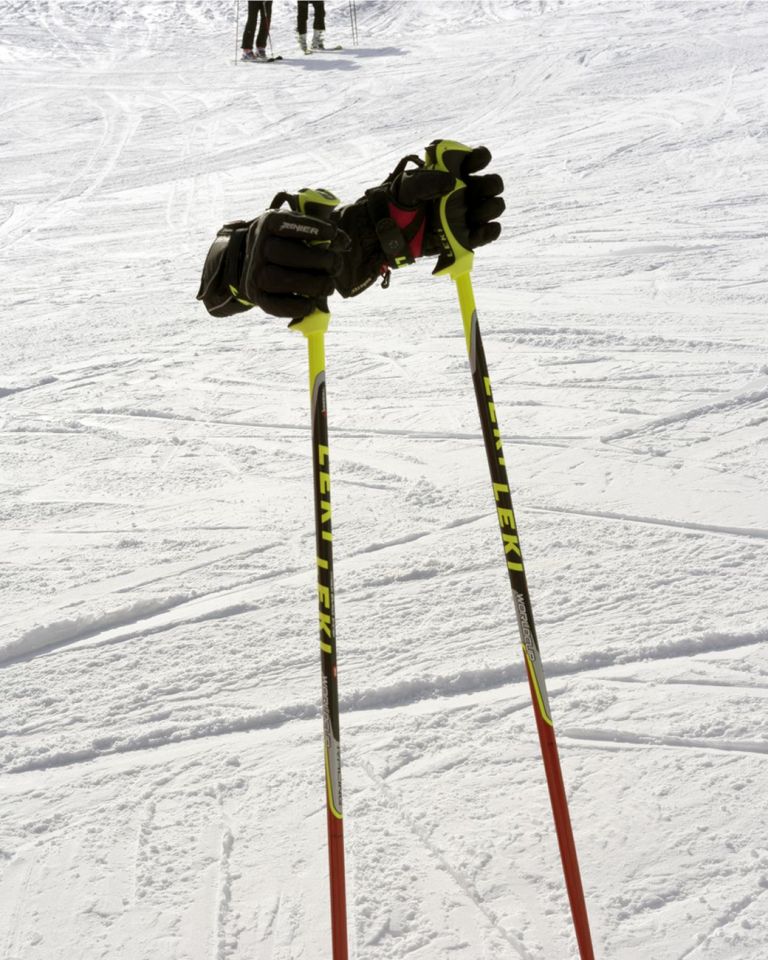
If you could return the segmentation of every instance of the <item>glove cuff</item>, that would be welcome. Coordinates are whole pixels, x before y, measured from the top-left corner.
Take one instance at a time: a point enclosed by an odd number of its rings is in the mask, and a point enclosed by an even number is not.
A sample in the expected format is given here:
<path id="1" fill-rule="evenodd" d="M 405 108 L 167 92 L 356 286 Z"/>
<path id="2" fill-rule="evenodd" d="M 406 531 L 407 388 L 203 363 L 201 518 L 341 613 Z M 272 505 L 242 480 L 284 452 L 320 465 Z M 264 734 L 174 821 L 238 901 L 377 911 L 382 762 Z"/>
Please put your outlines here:
<path id="1" fill-rule="evenodd" d="M 210 314 L 216 317 L 230 316 L 247 310 L 254 305 L 243 299 L 238 289 L 245 252 L 246 238 L 250 223 L 245 221 L 235 221 L 224 225 L 218 232 L 217 236 L 209 250 L 204 265 L 197 299 L 202 301 Z"/>
<path id="2" fill-rule="evenodd" d="M 399 207 L 390 200 L 389 205 L 390 217 L 400 230 L 403 237 L 407 244 L 408 252 L 410 256 L 409 263 L 423 255 L 423 251 L 426 222 L 423 209 L 411 210 Z"/>

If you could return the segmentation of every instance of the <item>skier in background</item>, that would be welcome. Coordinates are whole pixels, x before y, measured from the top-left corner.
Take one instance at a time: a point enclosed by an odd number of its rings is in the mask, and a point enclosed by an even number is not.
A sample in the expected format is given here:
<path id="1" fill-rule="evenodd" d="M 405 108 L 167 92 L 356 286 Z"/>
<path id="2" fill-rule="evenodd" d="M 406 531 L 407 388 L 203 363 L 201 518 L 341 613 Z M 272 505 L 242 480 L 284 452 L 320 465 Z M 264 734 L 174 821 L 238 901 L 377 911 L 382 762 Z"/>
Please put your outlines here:
<path id="1" fill-rule="evenodd" d="M 299 0 L 297 7 L 297 33 L 299 44 L 304 53 L 309 53 L 307 42 L 307 29 L 310 2 L 313 8 L 313 34 L 311 45 L 311 50 L 324 50 L 323 36 L 325 29 L 325 5 L 324 0 Z"/>
<path id="2" fill-rule="evenodd" d="M 267 61 L 266 47 L 269 34 L 273 0 L 248 0 L 248 13 L 243 35 L 241 59 L 245 61 Z M 256 38 L 256 54 L 253 49 L 257 23 L 260 19 L 258 34 Z"/>
<path id="3" fill-rule="evenodd" d="M 445 195 L 452 194 L 444 207 L 447 227 L 466 250 L 496 241 L 502 229 L 496 221 L 505 209 L 502 178 L 497 174 L 476 175 L 488 165 L 492 157 L 486 146 L 469 150 L 462 159 L 459 174 L 466 189 L 456 190 L 456 178 L 450 173 L 425 166 L 416 156 L 406 156 L 382 184 L 368 189 L 358 201 L 334 210 L 329 222 L 284 209 L 269 209 L 254 220 L 229 222 L 220 229 L 206 257 L 198 297 L 212 316 L 225 317 L 256 307 L 273 316 L 296 319 L 310 315 L 335 289 L 345 298 L 356 296 L 382 278 L 382 286 L 389 286 L 390 272 L 425 256 L 438 256 L 445 248 L 439 204 Z M 428 155 L 434 154 L 438 140 L 427 148 Z M 409 163 L 416 163 L 416 169 L 407 169 Z"/>

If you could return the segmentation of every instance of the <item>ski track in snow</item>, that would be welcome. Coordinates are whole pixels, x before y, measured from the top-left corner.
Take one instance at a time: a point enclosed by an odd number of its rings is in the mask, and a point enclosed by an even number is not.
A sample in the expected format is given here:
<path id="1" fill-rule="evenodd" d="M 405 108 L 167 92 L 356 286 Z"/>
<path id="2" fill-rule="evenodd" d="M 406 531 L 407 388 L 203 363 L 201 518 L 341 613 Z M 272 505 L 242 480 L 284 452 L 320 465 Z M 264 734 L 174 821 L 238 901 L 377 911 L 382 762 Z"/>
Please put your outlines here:
<path id="1" fill-rule="evenodd" d="M 273 68 L 235 64 L 233 4 L 220 0 L 115 5 L 102 0 L 7 2 L 0 51 L 4 343 L 0 380 L 0 959 L 119 957 L 123 960 L 315 960 L 329 951 L 305 350 L 280 324 L 253 312 L 224 321 L 210 319 L 193 299 L 205 250 L 222 221 L 256 215 L 278 189 L 325 185 L 349 200 L 438 135 L 489 145 L 507 184 L 503 239 L 476 254 L 475 286 L 598 956 L 618 960 L 763 960 L 767 938 L 768 841 L 760 799 L 768 790 L 766 713 L 768 612 L 768 335 L 765 5 L 754 3 L 357 2 L 362 45 L 349 46 L 343 0 L 328 2 L 329 38 L 346 50 L 301 58 L 292 48 L 291 11 L 275 7 L 273 42 L 287 60 Z M 453 290 L 420 265 L 395 273 L 391 289 L 336 303 L 327 343 L 351 951 L 355 960 L 572 960 L 576 955 Z"/>

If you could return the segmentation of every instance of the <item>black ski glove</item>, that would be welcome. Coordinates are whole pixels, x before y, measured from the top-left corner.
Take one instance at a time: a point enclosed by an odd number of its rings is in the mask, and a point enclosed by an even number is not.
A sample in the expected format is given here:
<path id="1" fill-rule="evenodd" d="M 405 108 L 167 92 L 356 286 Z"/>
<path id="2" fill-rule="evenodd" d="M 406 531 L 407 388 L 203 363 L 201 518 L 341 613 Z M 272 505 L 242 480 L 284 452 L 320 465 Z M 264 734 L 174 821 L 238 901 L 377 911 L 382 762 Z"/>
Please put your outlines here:
<path id="1" fill-rule="evenodd" d="M 474 176 L 491 161 L 490 151 L 484 147 L 475 148 L 460 155 L 445 154 L 451 161 L 450 170 L 431 169 L 435 146 L 445 141 L 435 141 L 427 149 L 427 166 L 416 156 L 405 157 L 381 185 L 368 190 L 363 198 L 340 211 L 340 225 L 354 239 L 354 247 L 346 257 L 336 281 L 336 289 L 345 297 L 356 296 L 383 275 L 383 285 L 388 286 L 390 270 L 414 262 L 418 257 L 440 255 L 444 249 L 439 209 L 441 198 L 455 189 L 457 176 L 467 189 L 455 191 L 445 208 L 450 228 L 461 244 L 470 250 L 498 239 L 502 227 L 495 221 L 505 210 L 502 178 L 495 174 Z M 406 169 L 409 163 L 415 164 L 415 169 Z"/>
<path id="2" fill-rule="evenodd" d="M 336 223 L 285 210 L 269 210 L 253 221 L 235 221 L 222 227 L 207 255 L 197 299 L 202 300 L 208 312 L 215 316 L 229 316 L 256 306 L 274 316 L 299 319 L 324 306 L 324 300 L 334 291 L 334 279 L 342 266 L 342 253 L 349 248 L 349 239 Z"/>
<path id="3" fill-rule="evenodd" d="M 445 176 L 454 176 L 464 183 L 465 189 L 459 189 L 449 196 L 444 213 L 449 228 L 462 247 L 470 251 L 496 240 L 501 232 L 501 225 L 495 221 L 505 211 L 505 202 L 501 196 L 504 186 L 502 178 L 497 174 L 474 175 L 487 167 L 492 158 L 489 149 L 483 146 L 467 150 L 451 149 L 452 144 L 446 141 L 435 140 L 426 148 L 427 170 L 436 163 L 439 156 L 450 172 Z M 439 211 L 439 204 L 433 204 L 429 212 L 429 226 L 425 246 L 425 255 L 439 254 L 443 252 Z M 451 192 L 455 183 L 445 192 Z"/>

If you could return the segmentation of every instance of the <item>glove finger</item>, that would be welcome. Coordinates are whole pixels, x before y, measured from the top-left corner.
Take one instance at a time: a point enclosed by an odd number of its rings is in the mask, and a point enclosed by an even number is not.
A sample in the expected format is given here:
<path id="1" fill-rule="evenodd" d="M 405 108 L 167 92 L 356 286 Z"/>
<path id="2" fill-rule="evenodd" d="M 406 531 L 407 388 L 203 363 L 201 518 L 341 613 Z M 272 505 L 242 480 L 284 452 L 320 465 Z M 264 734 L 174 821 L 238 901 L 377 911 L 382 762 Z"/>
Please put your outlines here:
<path id="1" fill-rule="evenodd" d="M 491 160 L 491 154 L 489 149 L 484 146 L 480 146 L 471 150 L 463 160 L 461 168 L 462 178 L 465 178 L 475 172 L 487 167 Z"/>
<path id="2" fill-rule="evenodd" d="M 444 171 L 420 169 L 413 171 L 408 171 L 398 177 L 393 185 L 393 195 L 398 204 L 407 207 L 414 207 L 423 201 L 436 198 L 450 191 L 456 182 L 451 174 Z"/>
<path id="3" fill-rule="evenodd" d="M 467 218 L 471 226 L 477 226 L 496 219 L 504 212 L 506 206 L 502 197 L 490 197 L 470 207 Z"/>
<path id="4" fill-rule="evenodd" d="M 327 274 L 304 271 L 294 270 L 271 264 L 266 264 L 258 271 L 258 288 L 268 294 L 275 294 L 292 293 L 317 298 L 331 295 L 334 289 L 333 281 Z"/>
<path id="5" fill-rule="evenodd" d="M 333 274 L 340 269 L 340 255 L 333 252 L 326 246 L 311 246 L 307 244 L 275 237 L 269 237 L 264 244 L 264 257 L 268 263 L 301 270 L 315 271 L 319 273 Z"/>
<path id="6" fill-rule="evenodd" d="M 504 188 L 504 184 L 502 178 L 497 174 L 487 174 L 481 176 L 468 178 L 467 186 L 468 190 L 473 198 L 478 199 L 482 197 L 490 197 L 502 195 Z"/>
<path id="7" fill-rule="evenodd" d="M 501 232 L 501 225 L 496 222 L 491 222 L 469 232 L 469 245 L 471 250 L 497 240 Z"/>
<path id="8" fill-rule="evenodd" d="M 319 307 L 317 301 L 310 298 L 287 294 L 283 296 L 265 293 L 261 293 L 257 300 L 257 305 L 263 310 L 273 316 L 294 319 L 305 317 Z"/>
<path id="9" fill-rule="evenodd" d="M 270 211 L 264 215 L 262 229 L 267 233 L 274 236 L 297 239 L 308 241 L 333 241 L 337 233 L 337 227 L 333 223 L 316 218 L 288 211 Z"/>

